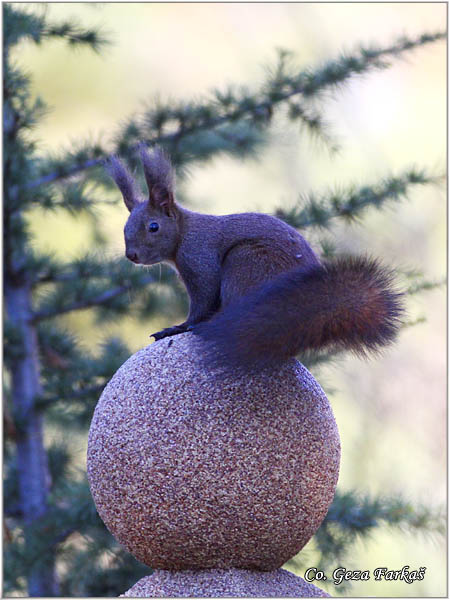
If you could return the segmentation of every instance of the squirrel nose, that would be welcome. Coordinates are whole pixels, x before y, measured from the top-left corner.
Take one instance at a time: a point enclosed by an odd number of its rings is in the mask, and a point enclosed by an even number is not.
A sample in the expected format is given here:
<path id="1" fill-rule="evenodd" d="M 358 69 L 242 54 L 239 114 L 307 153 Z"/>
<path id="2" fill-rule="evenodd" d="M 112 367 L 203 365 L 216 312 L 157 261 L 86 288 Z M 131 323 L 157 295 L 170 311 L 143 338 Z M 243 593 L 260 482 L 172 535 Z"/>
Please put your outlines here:
<path id="1" fill-rule="evenodd" d="M 136 252 L 128 250 L 126 250 L 126 257 L 131 261 L 136 263 L 137 261 L 138 263 L 138 257 Z"/>

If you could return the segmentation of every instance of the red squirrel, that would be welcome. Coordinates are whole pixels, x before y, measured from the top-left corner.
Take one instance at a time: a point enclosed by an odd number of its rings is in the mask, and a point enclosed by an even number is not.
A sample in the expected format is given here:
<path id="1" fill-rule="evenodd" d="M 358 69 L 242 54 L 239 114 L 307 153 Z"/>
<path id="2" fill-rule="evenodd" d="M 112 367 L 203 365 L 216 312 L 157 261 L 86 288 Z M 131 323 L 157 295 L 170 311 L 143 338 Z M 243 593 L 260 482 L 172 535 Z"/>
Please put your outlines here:
<path id="1" fill-rule="evenodd" d="M 175 200 L 173 168 L 167 155 L 157 146 L 151 153 L 141 144 L 141 158 L 149 193 L 148 199 L 143 198 L 131 174 L 120 160 L 114 157 L 109 160 L 107 169 L 119 188 L 130 214 L 124 229 L 127 258 L 136 264 L 147 265 L 166 262 L 176 268 L 186 287 L 190 298 L 190 309 L 186 322 L 152 334 L 156 340 L 190 330 L 206 341 L 206 352 L 213 362 L 239 367 L 261 367 L 288 359 L 301 352 L 325 349 L 346 349 L 364 355 L 371 351 L 376 352 L 394 340 L 400 325 L 402 306 L 401 294 L 395 289 L 392 272 L 379 264 L 377 260 L 365 257 L 350 257 L 321 262 L 305 239 L 291 226 L 272 216 L 256 213 L 247 213 L 216 216 L 193 212 L 179 205 Z"/>

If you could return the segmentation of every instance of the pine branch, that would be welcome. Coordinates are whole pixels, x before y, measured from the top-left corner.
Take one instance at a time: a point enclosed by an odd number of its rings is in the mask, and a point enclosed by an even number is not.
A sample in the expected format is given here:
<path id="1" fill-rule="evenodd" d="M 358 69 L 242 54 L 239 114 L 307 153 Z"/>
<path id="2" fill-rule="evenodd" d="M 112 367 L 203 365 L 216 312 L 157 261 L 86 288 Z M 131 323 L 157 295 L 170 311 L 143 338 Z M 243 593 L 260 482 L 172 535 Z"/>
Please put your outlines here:
<path id="1" fill-rule="evenodd" d="M 99 396 L 105 386 L 116 371 L 129 357 L 132 351 L 118 338 L 107 339 L 100 347 L 100 353 L 90 352 L 78 342 L 70 332 L 48 323 L 41 323 L 38 330 L 42 377 L 44 382 L 42 395 L 36 400 L 36 406 L 41 410 L 47 409 L 46 418 L 67 428 L 83 428 L 89 421 Z"/>
<path id="2" fill-rule="evenodd" d="M 429 280 L 416 281 L 410 286 L 406 289 L 405 294 L 410 295 L 414 295 L 423 291 L 430 291 L 436 289 L 441 288 L 446 285 L 447 281 L 448 280 L 444 279 L 439 281 L 427 281 Z"/>
<path id="3" fill-rule="evenodd" d="M 310 134 L 312 136 L 323 142 L 330 150 L 332 154 L 339 150 L 339 143 L 329 134 L 330 125 L 319 112 L 313 110 L 297 100 L 293 100 L 289 102 L 288 118 L 293 121 L 300 120 L 304 127 Z"/>
<path id="4" fill-rule="evenodd" d="M 103 48 L 111 43 L 108 37 L 97 28 L 84 28 L 79 24 L 72 21 L 67 21 L 59 24 L 52 24 L 46 27 L 42 30 L 41 39 L 50 38 L 59 38 L 65 40 L 71 47 L 81 46 L 85 45 L 98 54 Z"/>
<path id="5" fill-rule="evenodd" d="M 106 528 L 100 520 L 96 510 L 86 481 L 79 482 L 63 479 L 59 488 L 53 492 L 52 504 L 47 514 L 42 518 L 23 528 L 20 535 L 15 534 L 16 540 L 9 546 L 5 559 L 13 565 L 19 568 L 20 577 L 45 568 L 48 557 L 52 555 L 58 545 L 62 543 L 73 533 L 99 527 L 106 532 Z M 27 545 L 23 545 L 23 533 L 27 536 Z M 71 504 L 67 503 L 67 498 L 71 498 Z"/>
<path id="6" fill-rule="evenodd" d="M 69 402 L 81 400 L 85 400 L 92 397 L 98 398 L 101 394 L 110 379 L 105 378 L 103 383 L 84 388 L 67 390 L 64 396 L 64 402 Z M 62 400 L 62 397 L 59 393 L 58 395 L 48 396 L 45 395 L 38 400 L 37 404 L 41 409 L 54 404 Z"/>
<path id="7" fill-rule="evenodd" d="M 33 40 L 37 45 L 50 38 L 62 39 L 67 42 L 70 46 L 87 46 L 93 51 L 98 52 L 105 46 L 110 43 L 109 39 L 97 29 L 89 28 L 85 28 L 72 20 L 59 23 L 49 23 L 45 14 L 40 16 L 32 12 L 27 12 L 24 10 L 17 10 L 16 6 L 4 3 L 3 8 L 4 30 L 4 45 L 8 48 L 16 44 L 25 39 Z"/>
<path id="8" fill-rule="evenodd" d="M 101 156 L 88 152 L 85 159 L 74 162 L 61 163 L 58 169 L 42 175 L 26 184 L 26 189 L 33 189 L 39 186 L 63 179 L 102 164 L 105 159 L 113 154 L 131 154 L 137 151 L 139 143 L 144 141 L 149 145 L 158 144 L 167 145 L 172 144 L 176 151 L 176 144 L 193 133 L 212 129 L 247 118 L 253 123 L 268 124 L 276 106 L 296 96 L 307 98 L 317 96 L 327 88 L 336 88 L 355 75 L 360 75 L 375 69 L 385 68 L 389 65 L 382 59 L 399 57 L 404 52 L 445 38 L 447 34 L 439 32 L 434 34 L 424 34 L 415 39 L 404 38 L 385 48 L 362 48 L 353 55 L 341 57 L 316 70 L 307 70 L 297 74 L 283 73 L 265 83 L 260 92 L 253 95 L 246 93 L 236 94 L 231 91 L 227 93 L 215 92 L 213 101 L 178 106 L 160 105 L 148 112 L 144 120 L 144 126 L 140 126 L 137 122 L 130 123 L 118 140 L 114 152 L 101 151 Z M 305 114 L 302 108 L 298 116 Z M 316 118 L 315 125 L 319 126 Z"/>
<path id="9" fill-rule="evenodd" d="M 134 287 L 134 283 L 129 283 L 105 290 L 96 295 L 84 297 L 69 304 L 63 305 L 56 309 L 41 310 L 34 313 L 31 321 L 34 323 L 70 312 L 94 307 L 111 303 L 111 301 L 120 296 Z M 144 284 L 155 282 L 154 276 L 150 275 L 142 279 Z"/>
<path id="10" fill-rule="evenodd" d="M 412 320 L 407 320 L 402 323 L 402 329 L 404 329 L 416 326 L 422 324 L 426 322 L 426 318 L 423 316 Z"/>
<path id="11" fill-rule="evenodd" d="M 117 200 L 107 200 L 96 198 L 93 194 L 94 190 L 94 186 L 86 181 L 73 181 L 57 188 L 53 185 L 51 189 L 52 193 L 43 198 L 38 196 L 32 201 L 44 209 L 51 210 L 62 209 L 69 212 L 72 216 L 82 211 L 92 212 L 95 206 L 100 204 L 117 205 Z"/>
<path id="12" fill-rule="evenodd" d="M 144 315 L 149 308 L 156 309 L 160 303 L 154 287 L 148 287 L 148 283 L 156 283 L 170 289 L 177 280 L 175 272 L 168 267 L 161 267 L 156 273 L 143 268 L 138 268 L 122 258 L 112 259 L 96 254 L 88 254 L 68 264 L 61 264 L 50 257 L 44 256 L 30 261 L 27 268 L 34 276 L 33 284 L 37 292 L 36 322 L 61 314 L 90 307 L 107 308 L 113 318 L 118 314 L 135 310 Z M 164 298 L 166 308 L 179 303 L 180 298 Z M 124 293 L 133 291 L 133 304 L 130 308 L 130 300 Z M 42 285 L 45 289 L 40 291 Z"/>
<path id="13" fill-rule="evenodd" d="M 93 278 L 114 279 L 120 280 L 132 278 L 132 280 L 138 282 L 141 275 L 145 274 L 144 270 L 137 269 L 122 259 L 109 259 L 105 256 L 90 252 L 68 263 L 63 263 L 55 259 L 53 255 L 43 254 L 33 258 L 30 267 L 34 274 L 34 278 L 33 285 L 37 286 L 41 284 L 48 283 L 74 282 Z"/>
<path id="14" fill-rule="evenodd" d="M 352 222 L 360 218 L 369 207 L 373 207 L 379 210 L 383 209 L 387 203 L 398 202 L 406 198 L 412 188 L 419 185 L 436 184 L 442 181 L 442 177 L 428 175 L 424 170 L 420 171 L 412 168 L 398 176 L 389 176 L 376 185 L 359 187 L 353 186 L 346 190 L 338 190 L 325 193 L 320 196 L 311 194 L 300 199 L 300 204 L 288 210 L 280 208 L 275 211 L 276 216 L 296 228 L 316 227 L 325 228 L 329 227 L 331 220 L 337 217 Z"/>
<path id="15" fill-rule="evenodd" d="M 399 497 L 391 498 L 360 496 L 355 491 L 343 492 L 338 491 L 326 517 L 314 537 L 315 542 L 322 556 L 318 567 L 322 569 L 332 563 L 339 564 L 351 552 L 353 544 L 361 537 L 367 536 L 370 531 L 378 527 L 382 523 L 393 527 L 412 532 L 433 533 L 439 536 L 445 536 L 445 512 L 441 509 L 430 509 L 422 505 L 415 506 Z"/>

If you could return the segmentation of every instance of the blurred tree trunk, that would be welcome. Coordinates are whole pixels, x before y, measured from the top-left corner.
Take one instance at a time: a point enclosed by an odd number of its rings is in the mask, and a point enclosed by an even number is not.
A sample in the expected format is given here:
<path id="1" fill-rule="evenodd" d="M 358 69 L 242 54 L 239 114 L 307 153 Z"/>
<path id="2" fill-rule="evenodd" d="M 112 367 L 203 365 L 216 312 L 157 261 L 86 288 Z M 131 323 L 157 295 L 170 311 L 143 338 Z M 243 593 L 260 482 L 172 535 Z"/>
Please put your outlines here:
<path id="1" fill-rule="evenodd" d="M 36 410 L 35 401 L 40 394 L 37 338 L 35 329 L 32 323 L 31 294 L 28 283 L 24 281 L 13 282 L 5 273 L 5 296 L 8 315 L 11 322 L 21 334 L 23 351 L 21 357 L 14 365 L 11 372 L 11 394 L 15 419 L 18 430 L 17 441 L 17 467 L 20 509 L 25 523 L 25 534 L 27 542 L 32 543 L 28 531 L 44 517 L 48 510 L 48 498 L 50 483 L 47 456 L 44 448 L 42 415 Z M 45 597 L 58 595 L 52 551 L 49 547 L 49 554 L 41 559 L 30 575 L 28 586 L 29 595 Z"/>
<path id="2" fill-rule="evenodd" d="M 19 499 L 19 510 L 22 515 L 25 526 L 26 545 L 32 545 L 32 531 L 48 511 L 48 499 L 50 484 L 48 461 L 43 439 L 43 419 L 35 404 L 37 398 L 41 395 L 37 335 L 32 319 L 33 315 L 30 276 L 23 267 L 26 261 L 25 246 L 12 247 L 12 228 L 13 210 L 18 194 L 14 186 L 8 186 L 10 164 L 5 160 L 4 171 L 4 292 L 7 315 L 20 341 L 21 352 L 11 369 L 11 396 L 13 407 L 13 413 L 17 434 L 15 442 L 17 449 L 16 455 Z M 45 597 L 57 595 L 57 588 L 53 549 L 49 548 L 48 553 L 40 556 L 28 579 L 28 591 L 30 596 Z M 17 140 L 19 128 L 20 116 L 14 109 L 9 101 L 8 95 L 4 93 L 4 136 L 10 142 Z"/>

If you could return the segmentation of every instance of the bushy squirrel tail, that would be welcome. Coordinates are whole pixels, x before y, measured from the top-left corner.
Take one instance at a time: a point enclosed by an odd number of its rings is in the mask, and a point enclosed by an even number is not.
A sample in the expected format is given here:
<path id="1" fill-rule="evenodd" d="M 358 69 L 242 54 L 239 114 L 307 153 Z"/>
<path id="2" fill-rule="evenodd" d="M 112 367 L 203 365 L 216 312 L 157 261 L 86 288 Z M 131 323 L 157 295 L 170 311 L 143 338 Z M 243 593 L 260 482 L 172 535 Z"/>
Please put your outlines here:
<path id="1" fill-rule="evenodd" d="M 341 258 L 305 269 L 295 269 L 282 274 L 219 312 L 209 321 L 200 324 L 193 329 L 206 342 L 207 359 L 216 365 L 230 366 L 235 368 L 260 367 L 280 362 L 301 352 L 345 349 L 361 355 L 377 352 L 394 340 L 399 328 L 403 311 L 401 294 L 395 289 L 393 273 L 384 267 L 375 259 L 363 257 Z"/>

